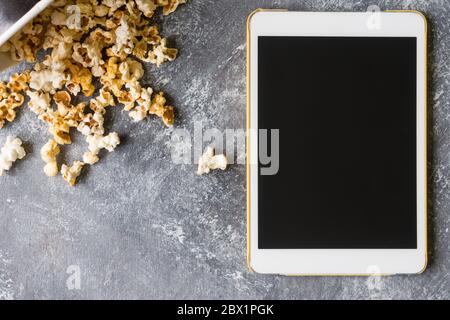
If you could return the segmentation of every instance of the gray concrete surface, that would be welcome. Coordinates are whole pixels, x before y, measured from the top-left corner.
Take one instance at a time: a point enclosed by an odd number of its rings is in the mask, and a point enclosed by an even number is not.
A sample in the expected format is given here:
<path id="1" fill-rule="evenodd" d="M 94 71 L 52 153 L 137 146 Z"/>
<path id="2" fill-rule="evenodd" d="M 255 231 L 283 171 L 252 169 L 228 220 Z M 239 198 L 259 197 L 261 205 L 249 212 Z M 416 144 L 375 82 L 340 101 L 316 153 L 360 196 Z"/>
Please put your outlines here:
<path id="1" fill-rule="evenodd" d="M 311 0 L 307 1 L 229 0 L 191 0 L 175 13 L 161 22 L 163 32 L 180 51 L 180 58 L 160 68 L 148 67 L 147 83 L 166 91 L 179 112 L 176 127 L 192 130 L 194 121 L 202 121 L 205 128 L 243 128 L 245 124 L 245 23 L 247 14 L 258 7 L 313 11 L 365 11 L 370 4 L 377 4 L 383 9 L 417 9 L 426 13 L 430 23 L 429 166 L 429 238 L 430 263 L 425 273 L 419 276 L 398 276 L 382 278 L 378 287 L 369 285 L 366 278 L 348 277 L 327 277 L 293 278 L 252 274 L 247 271 L 245 260 L 245 209 L 246 197 L 245 166 L 235 165 L 225 172 L 217 172 L 205 177 L 195 176 L 195 165 L 174 165 L 171 160 L 171 134 L 154 118 L 135 125 L 118 107 L 111 115 L 108 127 L 119 132 L 124 140 L 116 152 L 104 156 L 99 164 L 87 170 L 77 187 L 72 189 L 60 178 L 45 178 L 38 150 L 49 137 L 46 129 L 29 110 L 22 109 L 18 120 L 0 131 L 0 144 L 11 134 L 18 135 L 25 141 L 29 155 L 0 180 L 0 299 L 169 299 L 229 299 L 355 299 L 376 298 L 399 299 L 450 299 L 449 213 L 450 209 L 450 104 L 450 1 L 381 1 Z M 66 284 L 67 270 L 70 265 L 79 266 L 81 273 L 81 290 L 69 290 Z M 65 160 L 79 159 L 86 144 L 80 138 L 77 145 L 66 149 Z M 6 80 L 7 72 L 0 76 Z"/>

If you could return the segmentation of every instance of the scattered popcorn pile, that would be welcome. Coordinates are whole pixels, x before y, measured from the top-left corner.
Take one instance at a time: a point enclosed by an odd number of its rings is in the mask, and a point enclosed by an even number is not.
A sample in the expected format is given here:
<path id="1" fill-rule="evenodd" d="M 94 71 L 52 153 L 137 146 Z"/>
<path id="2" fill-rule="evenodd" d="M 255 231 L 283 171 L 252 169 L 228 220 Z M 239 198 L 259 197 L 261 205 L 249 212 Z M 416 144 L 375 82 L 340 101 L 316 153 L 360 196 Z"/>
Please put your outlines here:
<path id="1" fill-rule="evenodd" d="M 208 146 L 204 154 L 200 157 L 199 161 L 197 174 L 200 175 L 206 174 L 210 172 L 210 170 L 221 169 L 221 170 L 225 170 L 227 166 L 228 162 L 226 156 L 222 154 L 223 155 L 215 155 L 214 149 Z"/>
<path id="2" fill-rule="evenodd" d="M 168 48 L 166 40 L 160 36 L 156 26 L 150 25 L 150 20 L 160 6 L 164 15 L 168 15 L 177 9 L 185 0 L 54 0 L 53 4 L 7 42 L 0 51 L 10 53 L 13 60 L 35 62 L 37 53 L 41 49 L 48 50 L 49 54 L 42 61 L 35 64 L 33 70 L 13 75 L 8 84 L 0 82 L 0 129 L 6 121 L 11 122 L 16 118 L 16 109 L 24 103 L 24 93 L 30 98 L 28 106 L 41 120 L 48 124 L 52 138 L 41 148 L 41 158 L 45 162 L 44 173 L 49 176 L 56 176 L 60 171 L 64 179 L 71 185 L 75 185 L 83 167 L 88 164 L 92 165 L 98 162 L 100 149 L 105 149 L 111 152 L 121 143 L 117 132 L 105 135 L 104 116 L 108 107 L 121 103 L 134 121 L 141 121 L 151 114 L 161 118 L 166 127 L 174 124 L 174 108 L 166 104 L 166 99 L 163 92 L 153 92 L 152 88 L 142 86 L 139 80 L 144 76 L 144 69 L 141 62 L 148 62 L 159 66 L 165 62 L 174 60 L 177 55 L 177 49 Z M 60 146 L 72 144 L 71 129 L 75 129 L 84 135 L 89 149 L 83 156 L 83 161 L 76 161 L 70 167 L 63 163 L 59 171 L 57 156 L 61 151 Z M 80 94 L 90 98 L 95 92 L 94 80 L 102 84 L 98 94 L 87 103 L 74 103 L 72 99 Z"/>
<path id="3" fill-rule="evenodd" d="M 10 170 L 14 162 L 22 159 L 26 156 L 26 152 L 22 146 L 22 141 L 18 138 L 8 136 L 6 141 L 4 145 L 1 149 L 0 156 L 0 176 L 2 176 L 4 172 Z"/>

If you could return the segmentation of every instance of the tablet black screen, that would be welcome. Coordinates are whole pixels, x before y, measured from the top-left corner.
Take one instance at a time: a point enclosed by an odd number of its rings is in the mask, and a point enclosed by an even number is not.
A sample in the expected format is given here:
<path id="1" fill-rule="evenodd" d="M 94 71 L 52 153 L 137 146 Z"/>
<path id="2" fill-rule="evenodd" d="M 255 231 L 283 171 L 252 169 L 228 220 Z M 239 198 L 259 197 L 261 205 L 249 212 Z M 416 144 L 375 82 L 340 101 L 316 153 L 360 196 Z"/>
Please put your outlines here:
<path id="1" fill-rule="evenodd" d="M 381 37 L 265 37 L 258 38 L 258 128 L 279 129 L 279 169 L 275 175 L 258 175 L 258 246 L 262 249 L 323 249 L 327 248 L 372 249 L 416 248 L 416 84 L 416 38 Z"/>

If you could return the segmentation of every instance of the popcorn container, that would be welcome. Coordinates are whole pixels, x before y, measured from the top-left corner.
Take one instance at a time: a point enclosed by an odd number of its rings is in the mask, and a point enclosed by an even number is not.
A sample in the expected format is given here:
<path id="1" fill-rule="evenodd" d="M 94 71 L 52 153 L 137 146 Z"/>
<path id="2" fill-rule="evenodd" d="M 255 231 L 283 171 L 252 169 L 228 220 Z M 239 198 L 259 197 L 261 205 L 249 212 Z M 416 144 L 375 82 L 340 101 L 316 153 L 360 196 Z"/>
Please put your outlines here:
<path id="1" fill-rule="evenodd" d="M 0 0 L 0 46 L 7 42 L 13 35 L 19 31 L 29 22 L 47 7 L 54 0 Z M 15 64 L 16 62 L 10 59 L 9 54 L 5 53 L 0 53 L 0 71 L 5 69 Z"/>

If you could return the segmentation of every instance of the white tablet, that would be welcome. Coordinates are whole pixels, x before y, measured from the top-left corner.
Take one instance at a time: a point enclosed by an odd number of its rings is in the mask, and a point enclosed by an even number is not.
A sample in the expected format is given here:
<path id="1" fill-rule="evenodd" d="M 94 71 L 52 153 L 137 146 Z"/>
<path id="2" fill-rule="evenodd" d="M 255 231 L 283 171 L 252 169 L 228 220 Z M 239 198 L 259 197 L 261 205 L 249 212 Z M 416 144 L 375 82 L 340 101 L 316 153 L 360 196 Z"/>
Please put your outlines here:
<path id="1" fill-rule="evenodd" d="M 426 139 L 426 19 L 419 12 L 327 13 L 257 10 L 248 18 L 248 89 L 247 124 L 250 134 L 247 141 L 248 161 L 248 265 L 254 272 L 291 275 L 381 275 L 422 273 L 427 262 Z"/>

